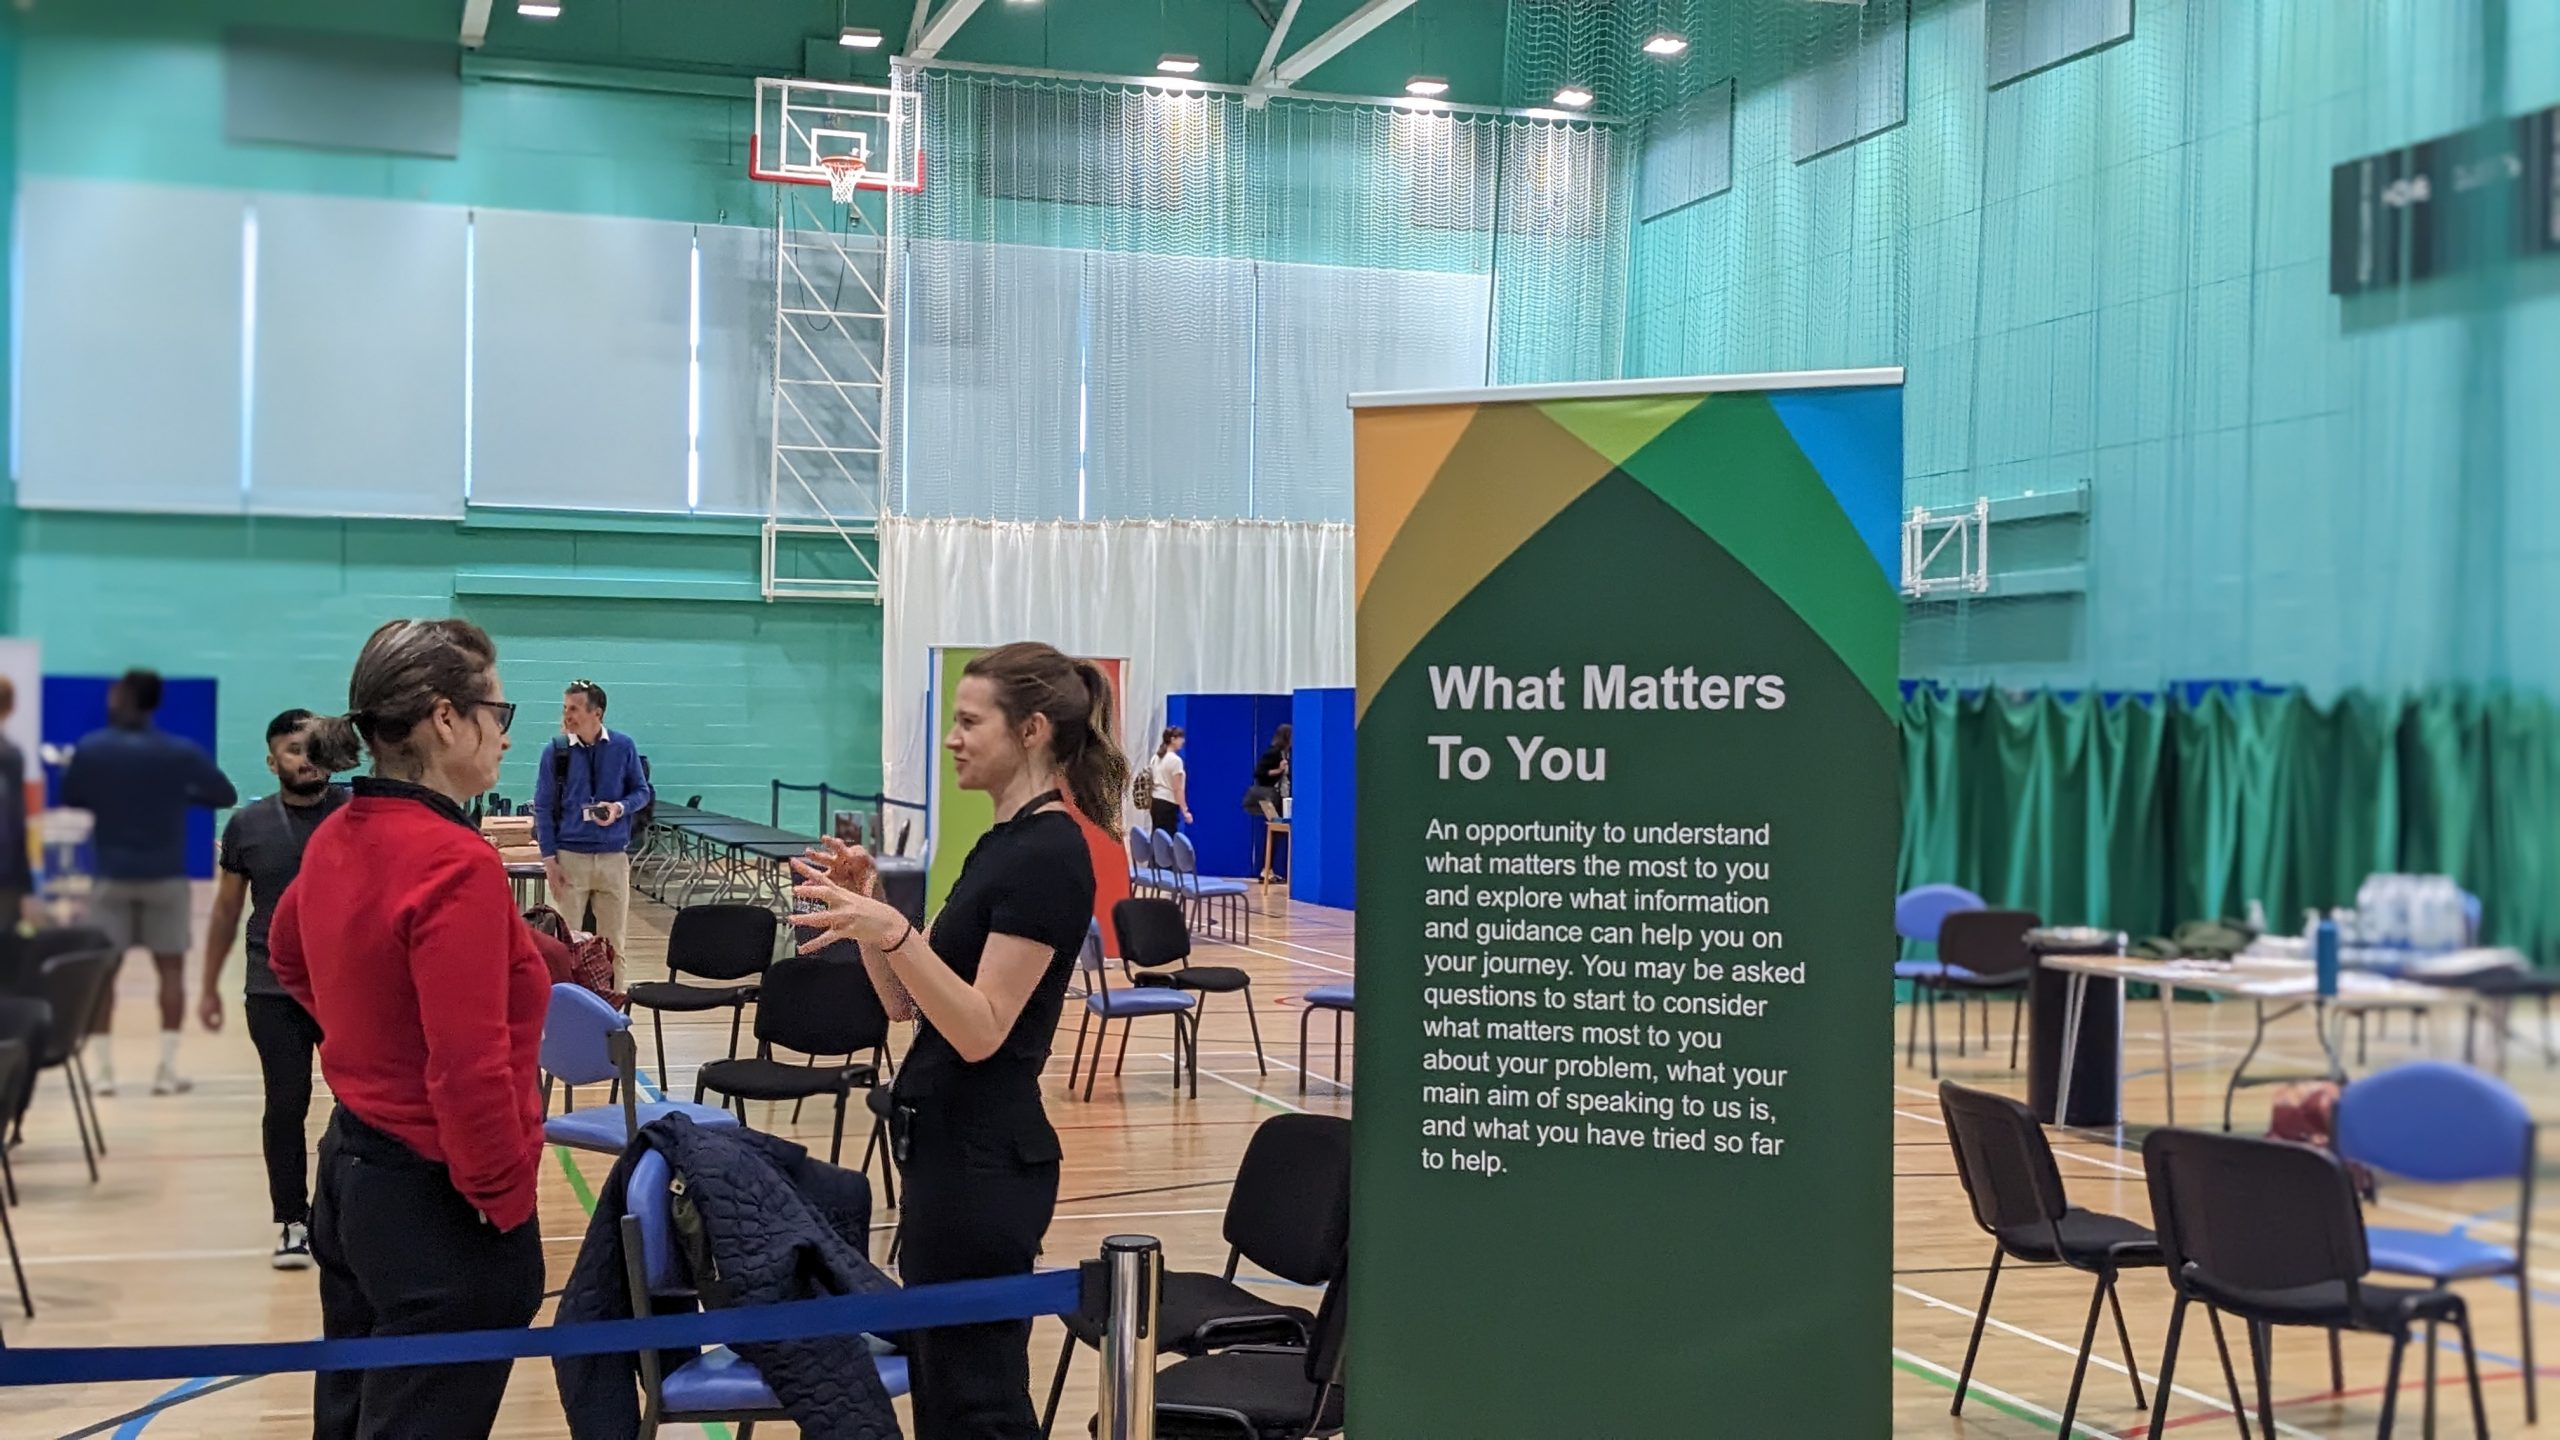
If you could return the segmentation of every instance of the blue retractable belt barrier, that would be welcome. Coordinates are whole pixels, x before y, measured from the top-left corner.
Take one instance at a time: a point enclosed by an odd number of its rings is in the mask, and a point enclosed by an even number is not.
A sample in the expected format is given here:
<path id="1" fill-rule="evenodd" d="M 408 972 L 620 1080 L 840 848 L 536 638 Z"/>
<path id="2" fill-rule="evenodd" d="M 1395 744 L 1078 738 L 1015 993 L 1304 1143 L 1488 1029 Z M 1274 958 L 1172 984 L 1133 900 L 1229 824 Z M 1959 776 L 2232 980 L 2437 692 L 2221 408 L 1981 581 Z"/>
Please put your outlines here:
<path id="1" fill-rule="evenodd" d="M 1070 1313 L 1080 1305 L 1080 1273 L 1070 1268 L 1016 1277 L 956 1282 L 891 1292 L 564 1326 L 338 1340 L 226 1344 L 0 1350 L 0 1387 L 182 1379 L 205 1376 L 354 1370 L 705 1347 L 860 1333 L 890 1333 Z"/>

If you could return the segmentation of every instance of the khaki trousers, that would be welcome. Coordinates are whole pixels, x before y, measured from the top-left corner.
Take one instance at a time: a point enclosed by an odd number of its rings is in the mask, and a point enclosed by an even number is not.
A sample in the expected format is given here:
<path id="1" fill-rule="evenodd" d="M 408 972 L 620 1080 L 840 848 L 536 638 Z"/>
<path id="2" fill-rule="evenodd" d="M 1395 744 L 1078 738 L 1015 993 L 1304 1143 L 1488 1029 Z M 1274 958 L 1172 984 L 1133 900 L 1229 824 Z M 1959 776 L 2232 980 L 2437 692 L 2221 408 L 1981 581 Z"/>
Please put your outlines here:
<path id="1" fill-rule="evenodd" d="M 630 859 L 628 853 L 590 854 L 563 850 L 556 853 L 564 883 L 551 887 L 552 902 L 573 929 L 586 929 L 583 918 L 591 904 L 595 920 L 594 931 L 612 943 L 616 957 L 615 989 L 627 989 L 627 917 L 630 887 Z"/>

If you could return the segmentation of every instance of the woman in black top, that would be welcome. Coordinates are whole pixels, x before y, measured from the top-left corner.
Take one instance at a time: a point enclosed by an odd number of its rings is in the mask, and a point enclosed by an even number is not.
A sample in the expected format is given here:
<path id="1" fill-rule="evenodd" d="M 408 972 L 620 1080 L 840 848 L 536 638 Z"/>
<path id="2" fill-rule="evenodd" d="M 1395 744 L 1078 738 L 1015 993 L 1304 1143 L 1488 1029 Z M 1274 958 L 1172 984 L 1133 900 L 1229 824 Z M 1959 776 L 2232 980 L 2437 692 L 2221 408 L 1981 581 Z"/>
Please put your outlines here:
<path id="1" fill-rule="evenodd" d="M 921 1284 L 1029 1273 L 1056 1203 L 1061 1152 L 1038 1086 L 1095 902 L 1095 880 L 1084 834 L 1069 806 L 1113 829 L 1128 765 L 1113 738 L 1113 696 L 1099 667 L 1034 643 L 992 649 L 969 663 L 955 695 L 954 726 L 947 737 L 961 788 L 990 793 L 997 823 L 973 848 L 928 936 L 879 899 L 870 856 L 835 839 L 799 863 L 798 895 L 825 908 L 791 918 L 816 934 L 800 947 L 807 954 L 843 939 L 855 940 L 890 1016 L 918 1020 L 917 1037 L 894 1083 L 896 1126 L 904 1145 L 903 1278 Z M 926 1329 L 911 1336 L 910 1369 L 917 1440 L 1029 1440 L 1039 1433 L 1029 1394 L 1028 1322 Z"/>
<path id="2" fill-rule="evenodd" d="M 1284 722 L 1277 727 L 1272 744 L 1258 759 L 1254 771 L 1254 786 L 1279 792 L 1289 771 L 1293 740 L 1293 726 Z"/>

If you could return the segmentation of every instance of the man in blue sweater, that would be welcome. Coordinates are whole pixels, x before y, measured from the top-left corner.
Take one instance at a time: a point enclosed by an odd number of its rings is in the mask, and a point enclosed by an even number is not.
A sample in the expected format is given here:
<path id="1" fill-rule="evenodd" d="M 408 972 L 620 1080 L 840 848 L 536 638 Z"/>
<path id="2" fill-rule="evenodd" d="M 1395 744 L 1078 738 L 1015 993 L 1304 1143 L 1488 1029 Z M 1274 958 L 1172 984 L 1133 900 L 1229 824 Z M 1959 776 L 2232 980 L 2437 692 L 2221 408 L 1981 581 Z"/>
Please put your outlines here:
<path id="1" fill-rule="evenodd" d="M 81 739 L 64 774 L 58 799 L 63 806 L 92 812 L 97 879 L 90 916 L 120 957 L 137 948 L 150 951 L 158 970 L 162 1032 L 154 1095 L 181 1094 L 192 1087 L 176 1070 L 176 1055 L 186 1007 L 182 968 L 191 938 L 192 890 L 186 864 L 186 821 L 192 808 L 222 809 L 238 803 L 236 789 L 199 745 L 158 729 L 152 720 L 162 700 L 163 680 L 154 670 L 131 669 L 109 689 L 109 726 Z M 115 1093 L 111 1048 L 100 1043 L 90 1067 L 99 1093 Z M 103 1037 L 111 1031 L 113 987 L 95 1017 L 94 1033 Z"/>
<path id="2" fill-rule="evenodd" d="M 626 988 L 623 970 L 630 882 L 629 852 L 636 815 L 653 803 L 645 762 L 631 738 L 605 728 L 606 692 L 593 681 L 574 680 L 564 694 L 561 731 L 538 760 L 533 809 L 537 841 L 547 873 L 553 902 L 572 927 L 581 928 L 592 905 L 595 931 L 611 942 L 616 955 L 616 989 Z"/>

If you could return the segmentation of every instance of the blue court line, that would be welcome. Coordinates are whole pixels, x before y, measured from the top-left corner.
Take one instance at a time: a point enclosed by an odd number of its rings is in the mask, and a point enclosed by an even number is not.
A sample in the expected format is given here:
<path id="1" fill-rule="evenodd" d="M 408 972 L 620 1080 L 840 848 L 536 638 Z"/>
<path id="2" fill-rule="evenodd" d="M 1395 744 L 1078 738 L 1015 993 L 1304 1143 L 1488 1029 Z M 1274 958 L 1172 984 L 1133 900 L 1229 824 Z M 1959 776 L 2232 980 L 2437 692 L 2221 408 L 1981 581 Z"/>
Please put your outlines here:
<path id="1" fill-rule="evenodd" d="M 112 1440 L 131 1440 L 140 1435 L 151 1420 L 172 1403 L 197 1393 L 219 1382 L 219 1377 L 198 1377 L 184 1382 L 155 1397 L 148 1403 L 152 1408 L 114 1431 Z"/>

